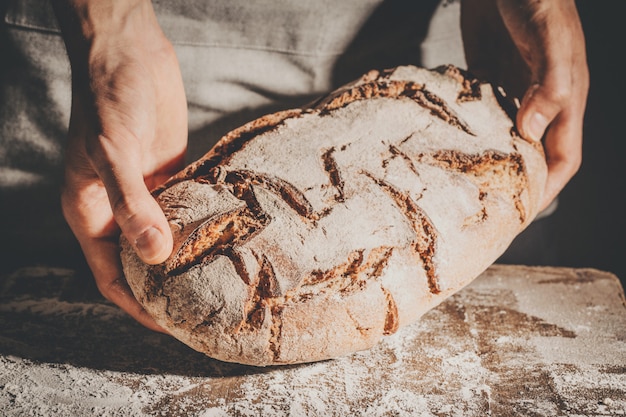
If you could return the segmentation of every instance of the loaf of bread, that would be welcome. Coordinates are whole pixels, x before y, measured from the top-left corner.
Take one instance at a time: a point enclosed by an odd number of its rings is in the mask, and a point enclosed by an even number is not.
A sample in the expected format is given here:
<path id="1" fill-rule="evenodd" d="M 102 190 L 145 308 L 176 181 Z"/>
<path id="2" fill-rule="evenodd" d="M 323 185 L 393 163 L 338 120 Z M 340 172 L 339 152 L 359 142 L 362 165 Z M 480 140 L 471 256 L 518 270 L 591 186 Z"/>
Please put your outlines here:
<path id="1" fill-rule="evenodd" d="M 506 109 L 512 104 L 499 92 L 452 66 L 430 70 L 409 66 L 372 72 L 307 107 L 267 115 L 229 133 L 206 155 L 167 181 L 153 193 L 169 220 L 174 237 L 174 252 L 162 265 L 144 265 L 123 238 L 121 256 L 125 274 L 134 295 L 159 324 L 184 343 L 219 360 L 262 366 L 325 360 L 372 347 L 382 338 L 416 319 L 473 280 L 502 254 L 515 236 L 525 228 L 537 213 L 547 173 L 542 144 L 520 138 Z"/>

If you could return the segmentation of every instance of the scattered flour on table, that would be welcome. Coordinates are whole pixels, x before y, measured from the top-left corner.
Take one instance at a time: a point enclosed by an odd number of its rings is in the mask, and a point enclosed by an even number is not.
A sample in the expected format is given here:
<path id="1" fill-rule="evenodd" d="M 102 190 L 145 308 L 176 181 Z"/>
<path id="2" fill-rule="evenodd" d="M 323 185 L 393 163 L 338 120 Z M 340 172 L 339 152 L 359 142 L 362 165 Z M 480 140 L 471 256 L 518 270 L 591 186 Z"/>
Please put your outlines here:
<path id="1" fill-rule="evenodd" d="M 66 364 L 38 363 L 14 356 L 0 357 L 0 409 L 6 410 L 5 416 L 91 415 L 96 416 L 130 416 L 169 415 L 213 417 L 218 416 L 340 416 L 357 414 L 362 416 L 403 415 L 436 416 L 443 412 L 452 416 L 464 416 L 463 410 L 471 409 L 472 398 L 485 390 L 483 370 L 477 357 L 472 352 L 457 352 L 455 356 L 448 356 L 451 351 L 429 352 L 430 359 L 440 362 L 438 369 L 444 375 L 406 375 L 406 360 L 414 360 L 413 355 L 407 350 L 414 335 L 408 331 L 401 331 L 370 351 L 335 360 L 298 366 L 280 367 L 240 376 L 225 392 L 223 380 L 232 382 L 234 377 L 193 377 L 174 375 L 146 375 L 85 368 Z M 430 385 L 449 378 L 457 381 L 437 394 Z M 452 396 L 458 398 L 461 408 L 441 401 Z M 456 395 L 446 391 L 448 387 L 457 390 Z M 407 378 L 415 378 L 415 381 L 407 383 Z"/>
<path id="2" fill-rule="evenodd" d="M 542 362 L 549 353 L 555 354 L 577 346 L 593 346 L 592 334 L 580 331 L 575 338 L 524 332 L 494 333 L 493 340 L 486 341 L 475 312 L 489 311 L 491 301 L 477 291 L 460 294 L 426 315 L 418 322 L 384 339 L 371 350 L 332 360 L 304 365 L 258 369 L 212 361 L 165 336 L 148 332 L 115 307 L 103 301 L 85 302 L 64 301 L 49 295 L 29 298 L 26 291 L 13 296 L 10 289 L 22 279 L 66 279 L 66 271 L 35 270 L 23 272 L 18 279 L 3 282 L 0 307 L 0 415 L 5 416 L 193 416 L 203 417 L 246 416 L 448 416 L 457 417 L 495 415 L 493 411 L 506 400 L 510 411 L 523 406 L 524 415 L 550 415 L 561 410 L 568 415 L 605 416 L 626 415 L 626 373 L 619 363 L 625 344 L 611 339 L 601 340 L 601 345 L 614 356 L 602 366 L 587 362 L 574 366 L 564 357 Z M 517 382 L 515 373 L 534 369 L 551 384 L 549 390 L 560 398 L 557 411 L 554 402 L 529 396 L 524 386 L 514 386 L 515 392 L 504 398 L 500 386 Z M 491 350 L 511 353 L 509 357 L 502 356 L 502 369 L 486 367 L 484 347 L 486 342 Z M 532 316 L 521 323 L 545 331 L 555 328 L 553 324 Z M 520 312 L 496 310 L 498 320 Z"/>

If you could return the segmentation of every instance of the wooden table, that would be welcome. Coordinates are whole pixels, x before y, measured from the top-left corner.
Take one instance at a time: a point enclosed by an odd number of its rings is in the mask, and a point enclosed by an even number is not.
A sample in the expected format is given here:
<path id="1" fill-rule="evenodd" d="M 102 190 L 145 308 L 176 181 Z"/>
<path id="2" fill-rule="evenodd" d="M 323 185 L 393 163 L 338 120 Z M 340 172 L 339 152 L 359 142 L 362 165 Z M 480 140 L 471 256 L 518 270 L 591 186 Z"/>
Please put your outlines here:
<path id="1" fill-rule="evenodd" d="M 383 340 L 375 349 L 335 360 L 305 365 L 262 369 L 223 363 L 206 358 L 169 337 L 147 331 L 89 289 L 89 281 L 69 270 L 30 267 L 2 277 L 0 289 L 0 414 L 8 416 L 91 415 L 139 416 L 146 415 L 201 416 L 406 416 L 587 416 L 626 415 L 626 303 L 620 283 L 613 274 L 588 269 L 538 268 L 494 265 L 468 287 L 425 315 L 420 321 Z"/>

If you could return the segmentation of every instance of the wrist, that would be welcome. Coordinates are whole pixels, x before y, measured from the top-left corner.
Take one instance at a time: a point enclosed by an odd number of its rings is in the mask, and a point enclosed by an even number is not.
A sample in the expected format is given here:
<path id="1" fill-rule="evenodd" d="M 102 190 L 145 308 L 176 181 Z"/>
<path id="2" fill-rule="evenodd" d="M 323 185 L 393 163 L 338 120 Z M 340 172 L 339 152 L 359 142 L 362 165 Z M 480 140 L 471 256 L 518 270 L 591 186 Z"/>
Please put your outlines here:
<path id="1" fill-rule="evenodd" d="M 73 68 L 79 65 L 84 65 L 90 62 L 93 58 L 112 48 L 122 50 L 128 46 L 147 47 L 160 44 L 159 40 L 165 40 L 157 20 L 150 0 L 53 0 L 52 4 L 64 38 L 68 54 Z"/>

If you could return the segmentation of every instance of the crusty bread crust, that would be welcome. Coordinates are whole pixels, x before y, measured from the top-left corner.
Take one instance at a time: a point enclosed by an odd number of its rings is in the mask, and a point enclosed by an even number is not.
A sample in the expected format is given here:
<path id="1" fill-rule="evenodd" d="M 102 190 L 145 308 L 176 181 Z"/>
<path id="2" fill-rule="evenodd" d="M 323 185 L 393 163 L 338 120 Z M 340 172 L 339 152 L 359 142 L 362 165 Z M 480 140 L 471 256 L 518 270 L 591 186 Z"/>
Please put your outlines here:
<path id="1" fill-rule="evenodd" d="M 182 342 L 216 359 L 260 366 L 323 360 L 365 349 L 417 318 L 471 281 L 491 264 L 536 215 L 547 173 L 542 144 L 521 139 L 500 102 L 505 99 L 487 85 L 450 66 L 430 70 L 408 66 L 380 72 L 375 70 L 304 109 L 290 110 L 262 117 L 227 134 L 212 150 L 153 192 L 170 223 L 175 239 L 175 250 L 166 262 L 152 267 L 141 262 L 125 239 L 121 238 L 123 270 L 135 296 L 156 321 Z"/>

